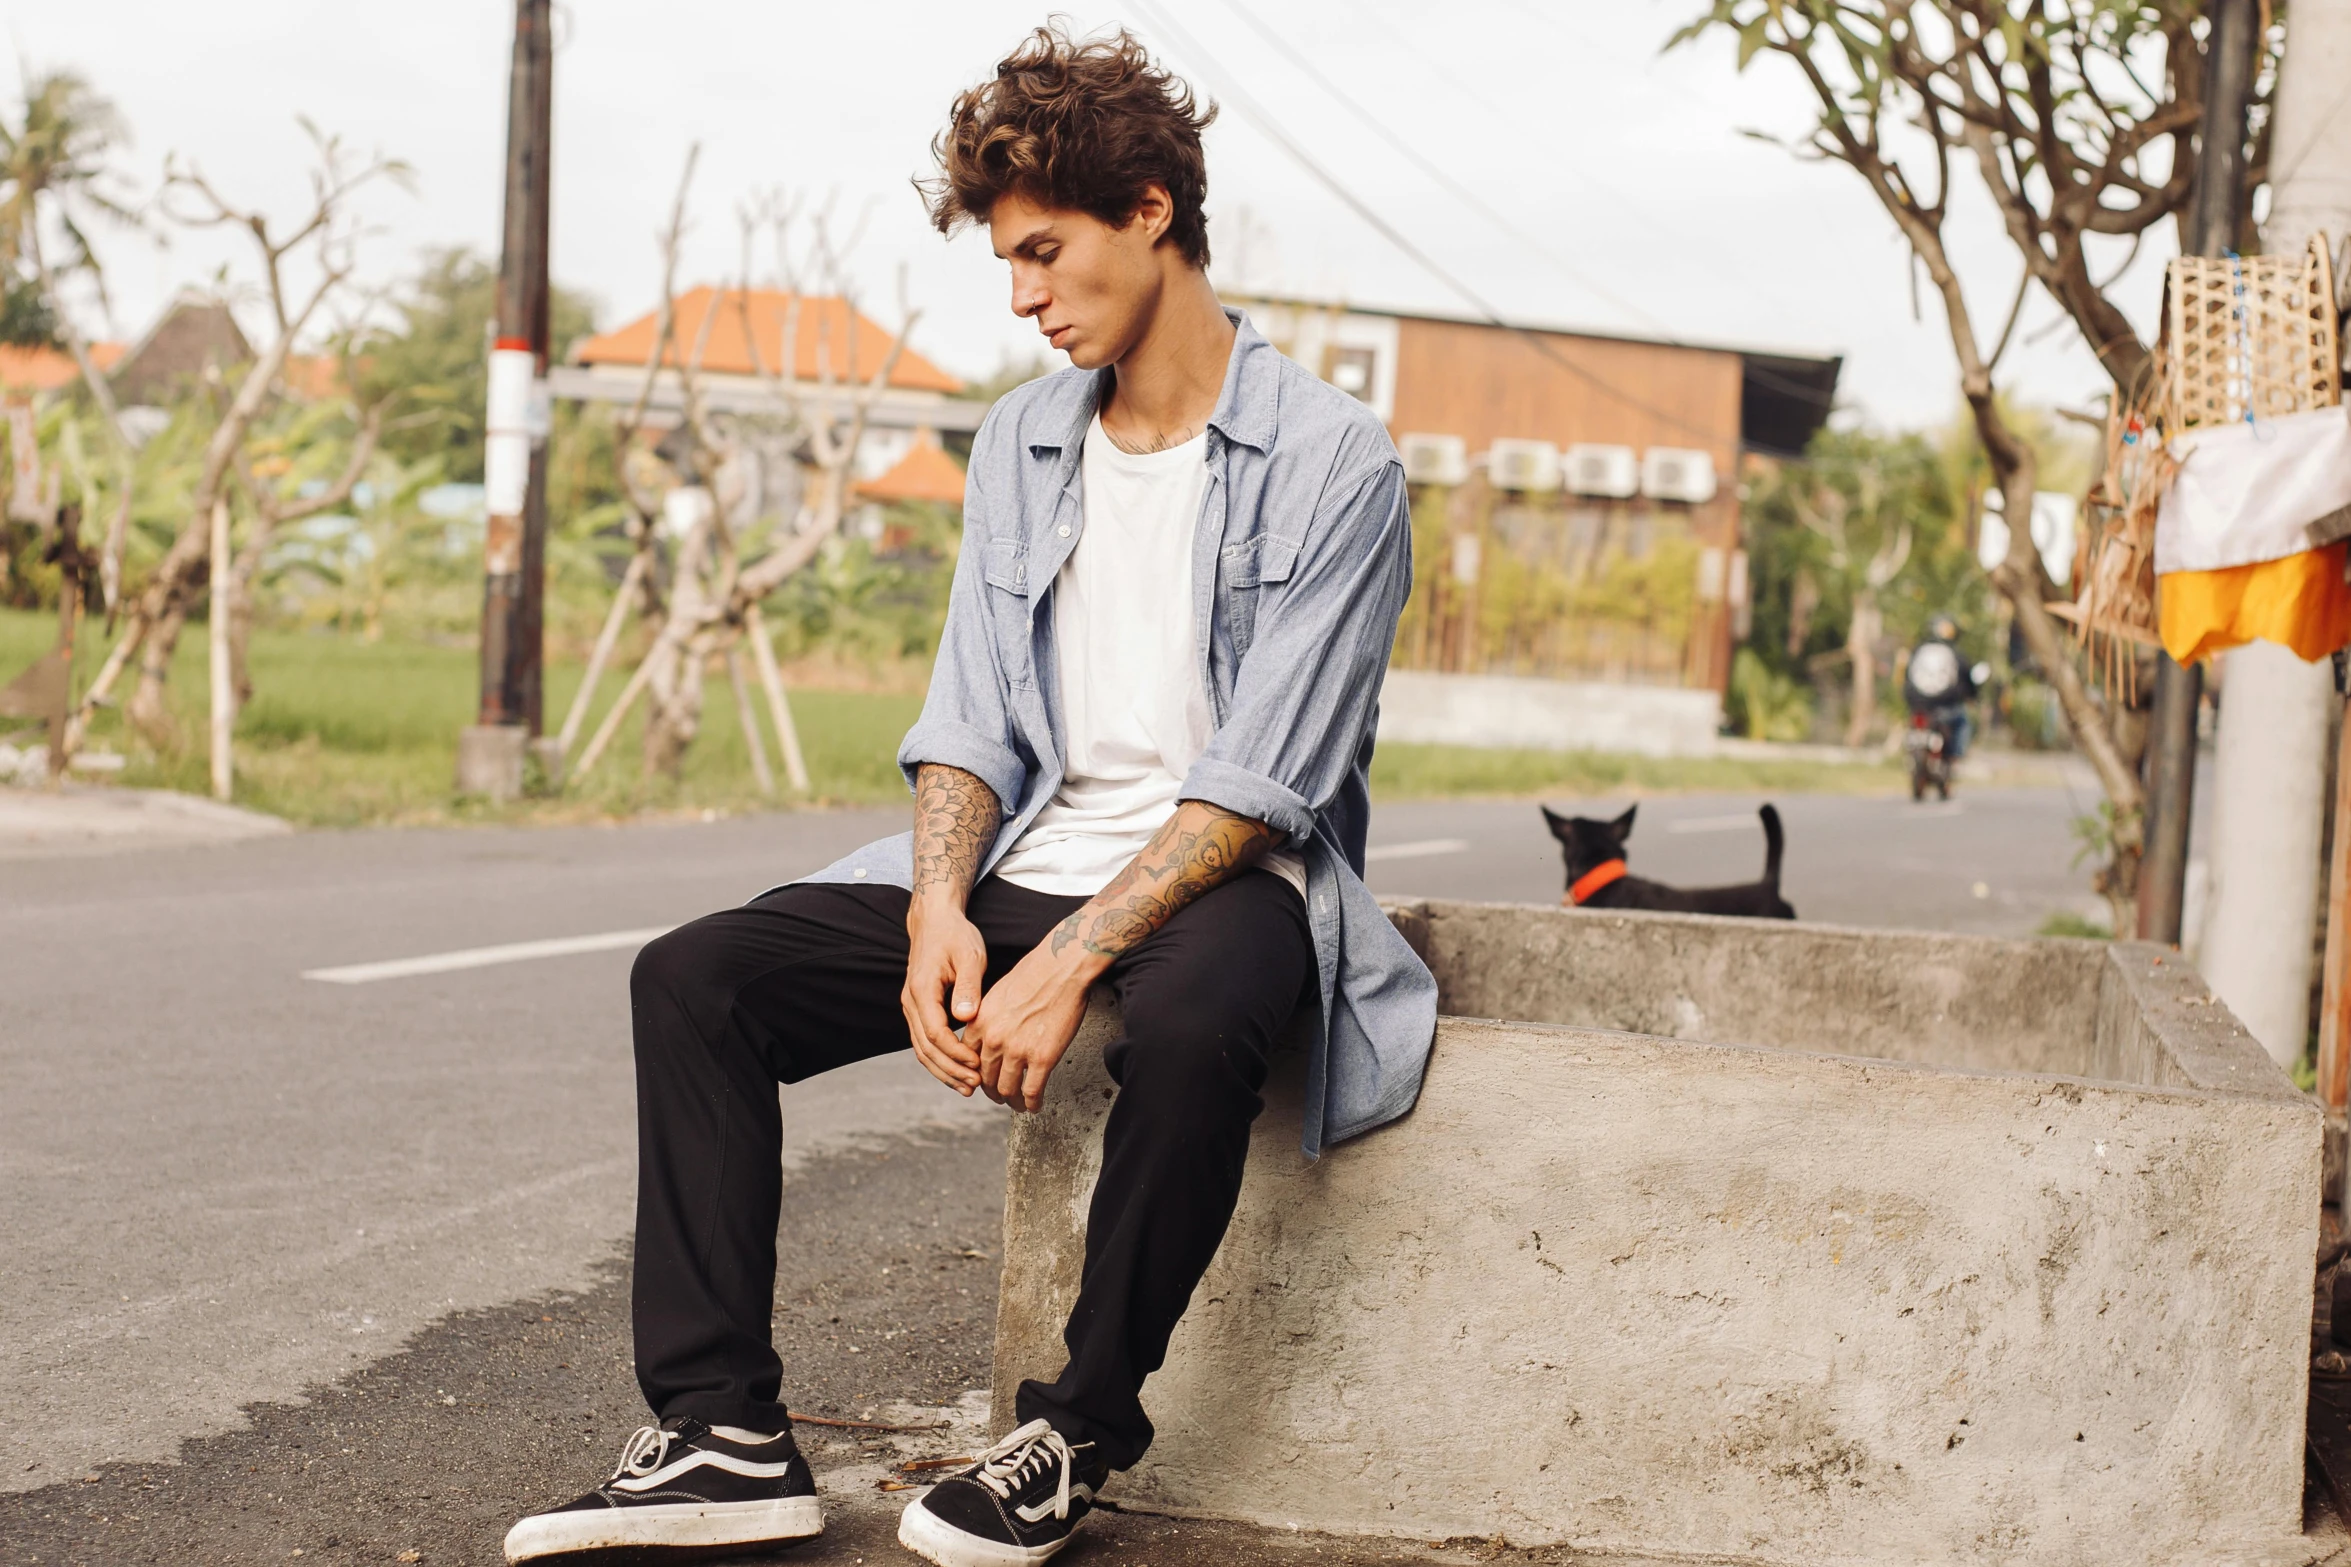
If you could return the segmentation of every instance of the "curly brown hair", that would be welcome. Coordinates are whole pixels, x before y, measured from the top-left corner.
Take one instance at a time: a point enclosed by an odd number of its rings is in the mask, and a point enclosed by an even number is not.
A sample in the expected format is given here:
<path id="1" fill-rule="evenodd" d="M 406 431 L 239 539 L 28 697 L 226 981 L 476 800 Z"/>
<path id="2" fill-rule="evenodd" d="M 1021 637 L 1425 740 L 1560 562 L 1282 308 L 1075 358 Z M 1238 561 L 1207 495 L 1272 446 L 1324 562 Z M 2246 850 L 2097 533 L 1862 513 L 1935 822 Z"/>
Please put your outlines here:
<path id="1" fill-rule="evenodd" d="M 939 175 L 917 183 L 936 228 L 949 235 L 968 222 L 985 222 L 998 198 L 1013 193 L 1044 205 L 1083 211 L 1117 228 L 1131 220 L 1148 184 L 1164 185 L 1174 210 L 1166 238 L 1192 266 L 1206 268 L 1210 256 L 1203 207 L 1207 181 L 1200 133 L 1216 116 L 1214 103 L 1200 107 L 1186 82 L 1155 65 L 1141 43 L 1122 28 L 1107 36 L 1076 40 L 1059 19 L 1034 31 L 997 66 L 994 77 L 956 96 L 947 126 L 931 144 Z"/>

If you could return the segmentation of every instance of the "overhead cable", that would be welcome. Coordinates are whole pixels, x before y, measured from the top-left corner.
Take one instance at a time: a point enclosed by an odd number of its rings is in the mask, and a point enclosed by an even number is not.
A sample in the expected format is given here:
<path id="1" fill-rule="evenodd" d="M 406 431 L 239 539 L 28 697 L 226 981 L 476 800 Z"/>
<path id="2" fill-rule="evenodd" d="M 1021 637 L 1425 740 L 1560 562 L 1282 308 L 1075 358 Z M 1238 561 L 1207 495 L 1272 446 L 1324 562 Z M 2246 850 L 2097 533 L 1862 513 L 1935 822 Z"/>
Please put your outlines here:
<path id="1" fill-rule="evenodd" d="M 1586 291 L 1651 326 L 1666 342 L 1685 347 L 1673 331 L 1648 311 L 1585 276 L 1465 186 L 1394 131 L 1386 121 L 1368 111 L 1239 0 L 1226 0 L 1227 7 L 1292 65 L 1438 185 Z"/>
<path id="2" fill-rule="evenodd" d="M 1143 18 L 1218 82 L 1219 93 L 1313 178 L 1403 254 L 1471 306 L 1483 323 L 1514 334 L 1552 363 L 1622 403 L 1681 430 L 1711 439 L 1720 434 L 1630 394 L 1605 378 L 1565 357 L 1539 332 L 1506 319 L 1477 292 L 1429 256 L 1295 141 L 1268 111 L 1247 93 L 1209 52 L 1153 0 L 1131 0 Z"/>

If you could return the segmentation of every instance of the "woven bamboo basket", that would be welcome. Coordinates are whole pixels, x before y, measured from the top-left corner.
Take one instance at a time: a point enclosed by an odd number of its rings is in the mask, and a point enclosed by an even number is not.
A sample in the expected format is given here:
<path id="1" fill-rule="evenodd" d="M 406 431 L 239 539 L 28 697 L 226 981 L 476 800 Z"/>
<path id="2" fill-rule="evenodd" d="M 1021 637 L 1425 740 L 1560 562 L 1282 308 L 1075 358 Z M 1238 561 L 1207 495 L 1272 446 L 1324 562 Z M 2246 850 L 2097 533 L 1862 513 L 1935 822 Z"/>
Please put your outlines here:
<path id="1" fill-rule="evenodd" d="M 2287 415 L 2335 405 L 2340 399 L 2340 355 L 2331 258 L 2322 240 L 2315 237 L 2303 254 L 2220 258 L 2182 256 L 2168 262 L 2165 331 L 2169 353 L 2164 419 L 2167 436 L 2198 428 Z"/>

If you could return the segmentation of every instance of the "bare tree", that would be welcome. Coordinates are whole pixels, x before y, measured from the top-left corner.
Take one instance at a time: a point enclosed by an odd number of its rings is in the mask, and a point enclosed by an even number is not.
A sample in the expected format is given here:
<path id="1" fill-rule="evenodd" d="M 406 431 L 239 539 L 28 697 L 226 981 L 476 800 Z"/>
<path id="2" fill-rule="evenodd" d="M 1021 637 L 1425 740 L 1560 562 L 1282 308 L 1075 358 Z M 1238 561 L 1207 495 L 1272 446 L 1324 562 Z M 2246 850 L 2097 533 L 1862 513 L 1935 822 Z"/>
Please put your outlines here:
<path id="1" fill-rule="evenodd" d="M 649 701 L 642 760 L 646 775 L 676 774 L 700 727 L 705 666 L 720 657 L 738 682 L 743 676 L 734 650 L 748 635 L 791 782 L 804 791 L 808 780 L 758 607 L 769 594 L 812 560 L 841 527 L 872 408 L 894 372 L 919 314 L 908 305 L 901 276 L 899 328 L 870 372 L 857 363 L 858 294 L 846 263 L 849 244 L 834 241 L 828 210 L 808 218 L 806 239 L 797 239 L 797 207 L 771 195 L 740 210 L 744 262 L 733 297 L 769 408 L 756 414 L 721 415 L 710 409 L 701 384 L 703 349 L 722 300 L 706 310 L 693 346 L 677 359 L 682 408 L 683 466 L 705 486 L 684 517 L 667 602 L 650 649 L 581 754 L 576 775 L 594 768 L 639 698 Z M 794 516 L 773 519 L 763 537 L 737 538 L 734 522 L 749 481 L 753 441 L 763 434 L 797 446 L 809 471 Z M 773 242 L 777 278 L 786 296 L 780 335 L 784 362 L 768 366 L 748 312 L 755 245 L 762 233 Z M 814 385 L 796 374 L 804 304 L 816 300 Z M 675 305 L 665 298 L 664 319 L 671 319 Z"/>
<path id="2" fill-rule="evenodd" d="M 164 699 L 171 659 L 187 619 L 209 582 L 212 509 L 240 482 L 238 464 L 254 425 L 278 395 L 288 356 L 324 306 L 350 286 L 360 230 L 350 208 L 360 189 L 379 180 L 405 181 L 406 165 L 379 155 L 361 160 L 304 120 L 317 157 L 310 207 L 301 220 L 282 233 L 262 211 L 232 204 L 197 170 L 174 163 L 167 169 L 162 205 L 168 218 L 190 226 L 238 229 L 251 235 L 259 258 L 272 331 L 257 359 L 241 370 L 204 450 L 186 520 L 145 586 L 131 604 L 120 635 L 76 712 L 77 734 L 109 695 L 135 655 L 140 658 L 139 682 L 126 711 L 133 723 L 159 743 L 172 737 L 172 722 Z M 363 417 L 350 478 L 355 482 L 380 429 L 380 420 Z M 306 253 L 317 275 L 306 292 L 295 292 L 288 279 L 289 260 Z"/>
<path id="3" fill-rule="evenodd" d="M 2002 408 L 1996 373 L 2033 290 L 2058 304 L 2126 401 L 2149 373 L 2151 352 L 2110 294 L 2147 232 L 2185 206 L 2194 169 L 2191 145 L 2201 111 L 2201 7 L 2188 0 L 2039 0 L 2030 6 L 1987 0 L 1720 0 L 1674 38 L 1675 44 L 1718 29 L 1735 34 L 1741 69 L 1760 53 L 1785 58 L 1811 91 L 1819 119 L 1796 150 L 1850 168 L 1891 217 L 1942 305 L 1971 421 L 2010 519 L 2030 518 L 2038 468 L 2035 451 Z M 2010 527 L 2008 555 L 1991 574 L 2108 799 L 2108 860 L 2095 877 L 2122 930 L 2134 906 L 2143 836 L 2137 725 L 2118 724 L 2079 671 L 2069 638 L 2043 606 L 2058 593 L 2022 521 Z M 1948 243 L 1957 166 L 1973 168 L 2023 268 L 1999 331 L 1987 339 Z M 2248 184 L 2266 179 L 2266 113 L 2257 112 Z M 2128 251 L 2102 279 L 2092 269 L 2091 242 L 2106 239 Z"/>
<path id="4" fill-rule="evenodd" d="M 626 528 L 633 549 L 559 734 L 556 750 L 568 759 L 632 609 L 657 624 L 664 610 L 656 576 L 659 519 L 668 485 L 663 484 L 658 460 L 639 446 L 638 437 L 674 339 L 676 278 L 688 199 L 699 154 L 699 142 L 690 145 L 667 224 L 656 237 L 662 258 L 662 285 L 653 339 L 636 399 L 615 425 L 614 446 L 616 478 L 627 510 Z"/>

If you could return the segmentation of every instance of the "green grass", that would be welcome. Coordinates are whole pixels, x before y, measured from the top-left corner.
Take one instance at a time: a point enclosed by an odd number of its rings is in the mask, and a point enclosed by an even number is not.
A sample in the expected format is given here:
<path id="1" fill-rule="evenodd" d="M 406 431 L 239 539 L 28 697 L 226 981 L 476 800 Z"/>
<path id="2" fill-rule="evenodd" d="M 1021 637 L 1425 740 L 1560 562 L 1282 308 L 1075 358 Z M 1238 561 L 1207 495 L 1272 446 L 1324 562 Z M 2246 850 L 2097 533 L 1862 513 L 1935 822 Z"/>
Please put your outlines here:
<path id="1" fill-rule="evenodd" d="M 2048 915 L 2034 933 L 2039 936 L 2083 938 L 2099 940 L 2113 940 L 2112 930 L 2106 923 L 2068 911 L 2059 911 Z"/>
<path id="2" fill-rule="evenodd" d="M 1476 749 L 1449 746 L 1390 743 L 1377 750 L 1371 774 L 1375 798 L 1389 800 L 1460 797 L 1549 797 L 1685 792 L 1889 793 L 1901 789 L 1905 776 L 1895 764 L 1864 765 L 1796 760 L 1729 758 L 1658 758 L 1614 753 Z"/>
<path id="3" fill-rule="evenodd" d="M 730 687 L 718 676 L 707 687 L 701 736 L 689 751 L 682 780 L 645 780 L 639 765 L 640 721 L 631 719 L 592 775 L 560 796 L 497 806 L 453 797 L 456 738 L 476 710 L 477 662 L 472 648 L 361 640 L 333 634 L 262 630 L 250 650 L 255 694 L 237 725 L 236 801 L 307 825 L 344 826 L 482 821 L 601 821 L 643 814 L 735 813 L 774 806 L 755 786 Z M 1552 796 L 1673 792 L 1883 792 L 1900 788 L 1899 769 L 1801 761 L 1659 758 L 1396 744 L 1379 750 L 1372 777 L 1379 799 Z M 790 696 L 812 780 L 812 804 L 899 803 L 907 798 L 892 757 L 921 704 L 915 695 L 796 689 Z M 127 785 L 203 792 L 209 778 L 203 741 L 207 692 L 204 627 L 197 623 L 181 640 L 169 689 L 181 741 L 159 750 L 129 731 L 113 709 L 100 712 L 89 748 L 122 751 L 130 763 L 116 778 Z M 47 649 L 54 637 L 53 616 L 0 609 L 0 682 Z M 549 729 L 559 727 L 583 671 L 576 663 L 551 666 L 544 712 Z M 105 652 L 96 625 L 88 625 L 77 654 L 77 690 L 93 676 Z M 609 704 L 624 676 L 609 672 L 600 695 Z"/>
<path id="4" fill-rule="evenodd" d="M 679 781 L 645 781 L 638 763 L 642 722 L 632 717 L 592 775 L 556 798 L 496 807 L 452 797 L 457 733 L 476 711 L 478 671 L 473 649 L 266 630 L 256 632 L 250 655 L 255 694 L 237 724 L 237 802 L 306 824 L 328 826 L 478 820 L 572 820 L 765 808 L 772 803 L 757 790 L 729 686 L 719 677 L 706 690 L 702 731 Z M 906 799 L 892 757 L 921 700 L 911 695 L 795 690 L 790 700 L 811 775 L 813 803 L 877 803 Z M 203 741 L 207 695 L 204 627 L 192 624 L 176 654 L 170 691 L 182 743 L 157 751 L 108 710 L 98 716 L 88 748 L 121 751 L 130 763 L 117 778 L 126 785 L 204 791 L 208 777 Z M 0 610 L 0 679 L 8 678 L 52 643 L 55 622 L 48 616 Z M 584 670 L 577 664 L 550 667 L 545 710 L 550 729 L 559 726 Z M 84 635 L 76 657 L 78 681 L 86 684 L 104 655 L 94 636 Z M 599 698 L 608 705 L 625 676 L 608 672 Z"/>

